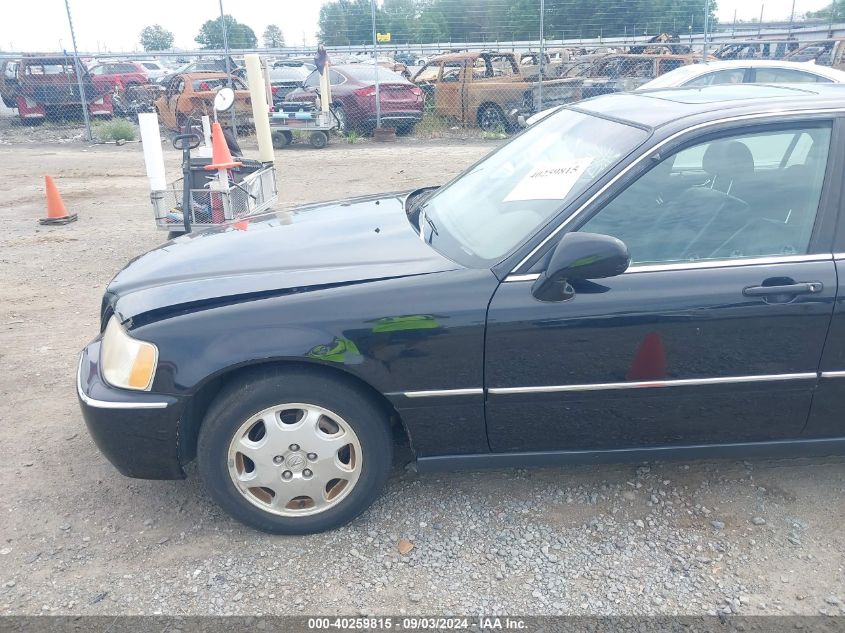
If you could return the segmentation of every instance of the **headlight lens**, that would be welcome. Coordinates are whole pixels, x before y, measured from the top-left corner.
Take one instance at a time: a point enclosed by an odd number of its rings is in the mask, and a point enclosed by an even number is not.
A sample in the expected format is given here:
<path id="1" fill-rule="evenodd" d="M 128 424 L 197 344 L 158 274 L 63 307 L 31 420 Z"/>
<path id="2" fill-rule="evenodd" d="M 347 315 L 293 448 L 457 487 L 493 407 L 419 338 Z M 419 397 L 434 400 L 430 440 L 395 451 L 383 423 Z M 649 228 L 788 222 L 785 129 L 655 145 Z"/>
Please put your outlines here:
<path id="1" fill-rule="evenodd" d="M 158 349 L 154 344 L 134 339 L 129 336 L 116 317 L 112 316 L 107 325 L 102 339 L 101 358 L 103 376 L 107 382 L 113 386 L 120 388 L 149 391 L 152 385 L 158 358 Z"/>

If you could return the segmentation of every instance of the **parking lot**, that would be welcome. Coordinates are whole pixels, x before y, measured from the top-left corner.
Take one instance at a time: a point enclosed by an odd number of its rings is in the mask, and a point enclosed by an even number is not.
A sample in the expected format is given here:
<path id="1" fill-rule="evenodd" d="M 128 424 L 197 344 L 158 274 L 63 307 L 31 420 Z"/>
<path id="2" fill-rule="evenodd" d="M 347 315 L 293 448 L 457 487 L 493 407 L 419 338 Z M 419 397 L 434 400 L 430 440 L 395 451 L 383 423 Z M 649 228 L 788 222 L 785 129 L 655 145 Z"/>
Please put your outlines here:
<path id="1" fill-rule="evenodd" d="M 76 142 L 0 145 L 4 177 L 0 185 L 0 306 L 0 412 L 0 478 L 5 516 L 0 523 L 0 608 L 3 614 L 323 614 L 344 613 L 707 614 L 845 614 L 844 458 L 682 462 L 496 471 L 419 476 L 406 467 L 408 448 L 401 449 L 385 493 L 368 512 L 347 527 L 329 533 L 303 537 L 276 537 L 254 532 L 231 519 L 212 503 L 192 467 L 186 482 L 126 480 L 101 456 L 87 433 L 77 405 L 74 383 L 78 350 L 97 332 L 100 300 L 105 284 L 128 260 L 162 242 L 164 234 L 154 229 L 140 144 L 88 146 Z M 282 205 L 442 183 L 496 146 L 496 141 L 437 142 L 403 139 L 396 145 L 335 142 L 322 152 L 296 147 L 276 153 Z M 36 220 L 44 215 L 43 173 L 52 175 L 77 222 L 63 227 L 40 227 Z M 164 153 L 171 178 L 179 169 L 179 155 L 173 149 Z"/>

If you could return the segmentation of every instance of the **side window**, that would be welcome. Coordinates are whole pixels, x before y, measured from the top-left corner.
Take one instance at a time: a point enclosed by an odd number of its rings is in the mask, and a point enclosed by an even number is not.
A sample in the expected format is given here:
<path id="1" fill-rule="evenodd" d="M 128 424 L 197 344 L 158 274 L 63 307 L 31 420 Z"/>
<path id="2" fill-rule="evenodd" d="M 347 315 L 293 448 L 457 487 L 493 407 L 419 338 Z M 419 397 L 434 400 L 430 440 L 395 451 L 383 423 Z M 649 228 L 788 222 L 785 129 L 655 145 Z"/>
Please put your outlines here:
<path id="1" fill-rule="evenodd" d="M 97 66 L 90 70 L 90 74 L 93 75 L 97 76 L 105 74 L 106 66 L 100 65 L 101 66 Z"/>
<path id="2" fill-rule="evenodd" d="M 727 69 L 705 74 L 684 84 L 684 87 L 703 87 L 712 85 L 733 84 L 738 84 L 743 83 L 745 73 L 745 69 L 741 68 L 735 69 Z"/>
<path id="3" fill-rule="evenodd" d="M 329 76 L 330 80 L 330 84 L 333 86 L 339 85 L 345 82 L 346 78 L 338 72 L 334 70 L 330 70 L 330 74 Z"/>
<path id="4" fill-rule="evenodd" d="M 830 145 L 831 127 L 827 125 L 737 135 L 696 144 L 666 157 L 623 191 L 583 225 L 581 231 L 611 235 L 628 244 L 634 265 L 801 254 L 807 251 L 819 204 Z"/>
<path id="5" fill-rule="evenodd" d="M 319 87 L 320 83 L 320 76 L 319 72 L 315 70 L 306 78 L 304 85 L 310 88 L 315 88 Z"/>
<path id="6" fill-rule="evenodd" d="M 759 68 L 755 70 L 755 83 L 830 83 L 830 80 L 812 73 L 793 69 L 779 68 Z"/>

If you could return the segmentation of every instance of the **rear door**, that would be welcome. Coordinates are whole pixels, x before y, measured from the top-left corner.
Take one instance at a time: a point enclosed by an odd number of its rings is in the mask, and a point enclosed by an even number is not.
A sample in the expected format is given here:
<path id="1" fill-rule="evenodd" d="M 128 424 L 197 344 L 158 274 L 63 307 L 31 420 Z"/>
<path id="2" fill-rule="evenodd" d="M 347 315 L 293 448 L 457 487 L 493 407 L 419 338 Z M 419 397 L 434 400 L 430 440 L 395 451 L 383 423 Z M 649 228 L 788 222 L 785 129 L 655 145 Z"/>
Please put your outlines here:
<path id="1" fill-rule="evenodd" d="M 616 236 L 628 245 L 633 262 L 628 272 L 613 278 L 573 284 L 575 296 L 558 302 L 539 301 L 532 295 L 533 277 L 518 276 L 498 287 L 489 307 L 485 359 L 487 433 L 493 451 L 590 450 L 776 441 L 800 437 L 807 420 L 837 289 L 837 274 L 832 255 L 832 231 L 838 211 L 842 164 L 841 130 L 831 119 L 809 119 L 750 127 L 746 124 L 693 138 L 674 148 L 664 148 L 641 168 L 644 172 L 614 191 L 616 198 L 599 201 L 572 224 L 572 230 Z"/>

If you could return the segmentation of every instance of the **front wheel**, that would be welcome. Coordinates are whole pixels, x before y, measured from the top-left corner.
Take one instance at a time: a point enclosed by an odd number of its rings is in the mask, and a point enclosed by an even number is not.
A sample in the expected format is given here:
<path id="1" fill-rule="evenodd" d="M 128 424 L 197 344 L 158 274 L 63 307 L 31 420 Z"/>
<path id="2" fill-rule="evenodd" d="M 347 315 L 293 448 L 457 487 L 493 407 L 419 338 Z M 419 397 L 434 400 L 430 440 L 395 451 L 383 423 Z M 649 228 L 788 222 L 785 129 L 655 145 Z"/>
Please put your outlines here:
<path id="1" fill-rule="evenodd" d="M 387 416 L 368 396 L 336 377 L 306 370 L 259 370 L 249 374 L 223 391 L 211 406 L 200 431 L 197 453 L 200 471 L 212 497 L 231 515 L 254 528 L 276 534 L 301 534 L 325 531 L 346 524 L 368 508 L 380 491 L 388 475 L 392 459 L 392 445 Z"/>
<path id="2" fill-rule="evenodd" d="M 495 132 L 499 131 L 504 132 L 507 128 L 507 123 L 501 108 L 495 105 L 486 105 L 479 110 L 478 115 L 478 124 L 481 129 L 486 132 Z"/>

